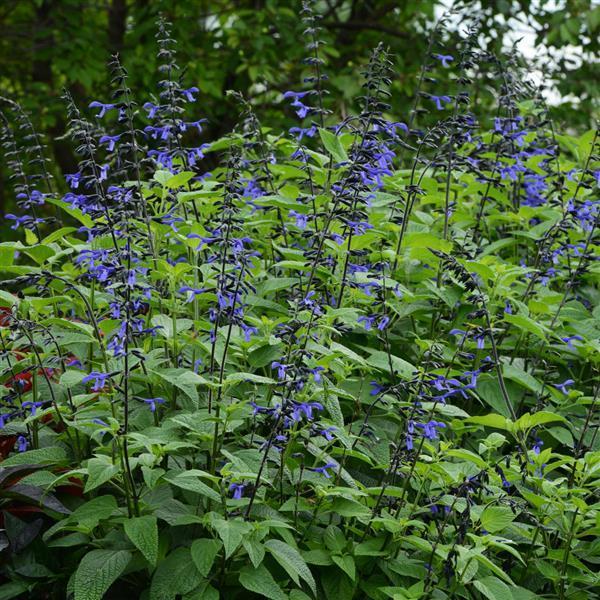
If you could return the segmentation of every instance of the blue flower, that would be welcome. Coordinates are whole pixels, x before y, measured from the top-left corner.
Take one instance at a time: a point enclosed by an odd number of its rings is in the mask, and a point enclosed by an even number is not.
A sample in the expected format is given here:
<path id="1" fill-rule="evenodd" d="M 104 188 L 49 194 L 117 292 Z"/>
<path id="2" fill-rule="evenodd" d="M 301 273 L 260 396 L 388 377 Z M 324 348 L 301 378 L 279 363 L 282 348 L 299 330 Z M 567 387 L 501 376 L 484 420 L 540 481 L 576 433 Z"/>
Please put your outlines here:
<path id="1" fill-rule="evenodd" d="M 297 109 L 296 113 L 300 119 L 305 118 L 311 108 L 302 103 L 300 100 L 310 93 L 309 91 L 299 92 L 288 91 L 283 94 L 284 99 L 294 98 L 291 105 Z"/>
<path id="2" fill-rule="evenodd" d="M 390 318 L 387 316 L 383 316 L 379 321 L 377 327 L 378 330 L 382 331 L 386 328 L 390 321 Z"/>
<path id="3" fill-rule="evenodd" d="M 358 323 L 364 323 L 364 326 L 367 331 L 371 330 L 376 319 L 376 316 L 359 316 L 357 320 Z"/>
<path id="4" fill-rule="evenodd" d="M 204 151 L 210 148 L 210 144 L 202 144 L 201 146 L 193 148 L 188 149 L 187 154 L 187 158 L 190 166 L 195 166 L 196 162 L 203 159 L 205 155 L 204 156 Z"/>
<path id="5" fill-rule="evenodd" d="M 100 168 L 99 181 L 103 181 L 107 179 L 108 175 L 109 165 L 105 164 L 100 166 Z"/>
<path id="6" fill-rule="evenodd" d="M 309 372 L 313 374 L 313 376 L 315 383 L 320 383 L 322 379 L 320 373 L 322 371 L 324 371 L 324 367 L 320 366 L 317 366 L 317 367 L 310 369 L 309 368 Z"/>
<path id="7" fill-rule="evenodd" d="M 296 225 L 301 229 L 305 229 L 307 225 L 308 219 L 308 215 L 300 213 L 294 210 L 290 210 L 288 214 L 290 217 L 294 217 Z"/>
<path id="8" fill-rule="evenodd" d="M 279 362 L 277 361 L 273 361 L 271 365 L 272 370 L 273 369 L 277 369 L 278 374 L 278 378 L 281 380 L 285 379 L 286 375 L 286 370 L 291 366 Z"/>
<path id="9" fill-rule="evenodd" d="M 142 399 L 144 403 L 146 403 L 149 407 L 152 413 L 156 412 L 157 404 L 164 404 L 165 402 L 164 398 L 156 397 L 158 398 Z"/>
<path id="10" fill-rule="evenodd" d="M 325 429 L 319 431 L 319 434 L 324 437 L 327 441 L 331 441 L 335 438 L 334 437 L 331 432 L 338 430 L 337 429 L 337 428 L 332 426 Z"/>
<path id="11" fill-rule="evenodd" d="M 307 128 L 296 127 L 289 128 L 289 133 L 296 136 L 296 141 L 300 142 L 304 136 L 311 138 L 315 136 L 317 132 L 317 127 L 313 125 Z"/>
<path id="12" fill-rule="evenodd" d="M 380 384 L 376 381 L 371 381 L 369 385 L 373 388 L 370 392 L 370 396 L 376 396 L 384 392 L 386 388 L 382 385 Z"/>
<path id="13" fill-rule="evenodd" d="M 246 486 L 245 484 L 240 484 L 232 483 L 229 487 L 229 491 L 233 493 L 232 498 L 236 500 L 238 500 L 242 499 L 244 490 Z"/>
<path id="14" fill-rule="evenodd" d="M 92 371 L 89 375 L 85 376 L 82 380 L 82 383 L 87 383 L 93 381 L 94 383 L 92 391 L 96 392 L 101 390 L 105 386 L 107 381 L 110 380 L 111 375 L 108 373 L 104 373 L 96 371 Z"/>
<path id="15" fill-rule="evenodd" d="M 347 224 L 352 230 L 354 235 L 357 236 L 363 235 L 367 229 L 373 229 L 373 226 L 367 222 L 359 222 L 347 220 Z"/>
<path id="16" fill-rule="evenodd" d="M 16 222 L 11 226 L 11 230 L 16 230 L 22 226 L 26 228 L 31 228 L 35 225 L 39 223 L 43 222 L 42 219 L 34 218 L 28 215 L 24 215 L 20 217 L 10 213 L 5 214 L 5 218 Z"/>
<path id="17" fill-rule="evenodd" d="M 437 54 L 433 54 L 434 58 L 440 61 L 443 67 L 449 67 L 450 65 L 451 64 L 448 64 L 454 60 L 453 56 L 449 55 Z"/>
<path id="18" fill-rule="evenodd" d="M 569 391 L 567 388 L 575 383 L 573 379 L 568 379 L 561 383 L 557 384 L 553 384 L 553 386 L 557 388 L 559 390 L 565 395 L 569 393 Z"/>
<path id="19" fill-rule="evenodd" d="M 294 403 L 292 413 L 292 420 L 296 422 L 300 421 L 304 415 L 309 420 L 313 420 L 313 411 L 322 411 L 323 407 L 320 403 L 316 402 L 302 402 L 298 403 Z"/>
<path id="20" fill-rule="evenodd" d="M 459 335 L 463 337 L 463 338 L 468 334 L 464 331 L 459 329 L 453 329 L 448 333 L 451 335 Z"/>
<path id="21" fill-rule="evenodd" d="M 253 326 L 250 326 L 243 322 L 240 325 L 240 326 L 243 332 L 245 342 L 249 342 L 251 341 L 251 337 L 252 335 L 256 335 L 258 332 L 258 328 Z"/>
<path id="22" fill-rule="evenodd" d="M 154 104 L 150 102 L 146 102 L 142 107 L 148 111 L 148 118 L 150 119 L 154 119 L 157 111 L 159 110 L 160 106 Z"/>
<path id="23" fill-rule="evenodd" d="M 116 142 L 118 142 L 121 136 L 121 134 L 112 136 L 108 135 L 105 135 L 101 137 L 100 136 L 99 143 L 102 144 L 107 144 L 107 149 L 110 153 L 114 150 Z"/>
<path id="24" fill-rule="evenodd" d="M 188 294 L 186 302 L 190 303 L 195 299 L 197 295 L 200 295 L 206 292 L 206 289 L 202 288 L 195 288 L 188 286 L 184 286 L 179 289 L 179 293 L 186 293 Z"/>
<path id="25" fill-rule="evenodd" d="M 43 404 L 43 402 L 38 402 L 26 401 L 22 403 L 22 408 L 26 409 L 30 409 L 31 416 L 35 416 L 36 414 L 37 408 L 41 407 Z"/>
<path id="26" fill-rule="evenodd" d="M 195 93 L 198 93 L 200 89 L 194 86 L 186 89 L 181 90 L 181 92 L 185 97 L 188 102 L 195 102 L 196 98 L 192 95 Z"/>
<path id="27" fill-rule="evenodd" d="M 445 95 L 441 96 L 429 95 L 430 99 L 434 101 L 438 110 L 442 110 L 445 108 L 442 104 L 442 102 L 446 103 L 450 103 L 451 102 L 451 98 L 450 97 Z"/>
<path id="28" fill-rule="evenodd" d="M 575 348 L 573 341 L 575 340 L 579 341 L 583 341 L 583 337 L 579 335 L 574 335 L 570 336 L 567 336 L 560 339 L 565 342 L 566 342 L 569 348 L 574 350 Z"/>
<path id="29" fill-rule="evenodd" d="M 191 122 L 187 122 L 186 125 L 188 127 L 195 127 L 198 131 L 200 134 L 203 131 L 202 124 L 208 122 L 208 120 L 206 119 L 199 119 L 199 120 Z M 210 144 L 206 144 L 206 146 L 210 146 Z"/>
<path id="30" fill-rule="evenodd" d="M 319 467 L 309 468 L 309 470 L 323 475 L 327 478 L 331 478 L 331 474 L 328 471 L 328 469 L 333 469 L 338 466 L 337 464 L 332 462 L 328 462 L 323 466 Z"/>
<path id="31" fill-rule="evenodd" d="M 89 104 L 89 108 L 100 108 L 100 112 L 96 116 L 101 119 L 106 113 L 108 111 L 115 109 L 116 105 L 107 103 L 102 103 L 98 101 L 94 101 Z"/>
<path id="32" fill-rule="evenodd" d="M 28 446 L 28 442 L 26 438 L 24 436 L 20 435 L 17 439 L 17 451 L 21 453 L 26 451 Z"/>
<path id="33" fill-rule="evenodd" d="M 438 438 L 437 428 L 445 428 L 447 424 L 443 423 L 432 420 L 424 424 L 420 423 L 416 423 L 416 426 L 423 429 L 423 434 L 428 440 L 433 440 Z"/>

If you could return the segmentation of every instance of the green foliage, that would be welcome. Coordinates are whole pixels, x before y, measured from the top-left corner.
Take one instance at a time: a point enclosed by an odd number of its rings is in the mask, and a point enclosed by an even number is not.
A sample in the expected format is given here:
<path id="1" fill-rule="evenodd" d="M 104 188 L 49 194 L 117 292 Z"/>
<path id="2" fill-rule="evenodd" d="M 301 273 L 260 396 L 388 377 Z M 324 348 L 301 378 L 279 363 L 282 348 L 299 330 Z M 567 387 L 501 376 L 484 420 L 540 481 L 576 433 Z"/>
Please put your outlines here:
<path id="1" fill-rule="evenodd" d="M 51 197 L 64 227 L 34 222 L 17 241 L 0 245 L 0 380 L 1 386 L 0 485 L 2 582 L 0 598 L 149 599 L 446 599 L 598 598 L 600 445 L 597 433 L 598 368 L 600 361 L 598 237 L 598 133 L 559 134 L 545 107 L 529 96 L 520 74 L 480 51 L 476 27 L 459 44 L 461 71 L 449 80 L 450 102 L 437 123 L 423 130 L 398 126 L 386 94 L 402 83 L 390 81 L 388 57 L 380 46 L 371 56 L 356 113 L 339 123 L 324 109 L 310 108 L 312 132 L 303 139 L 278 132 L 279 119 L 261 125 L 243 98 L 241 124 L 206 147 L 207 163 L 191 164 L 182 134 L 168 139 L 158 166 L 137 145 L 145 118 L 126 98 L 120 119 L 100 121 L 110 133 L 120 132 L 120 155 L 84 144 L 99 133 L 70 103 L 72 133 L 80 148 L 81 196 L 75 203 Z M 278 49 L 261 31 L 253 37 L 241 10 L 218 18 L 228 53 L 237 35 L 256 46 L 256 62 L 238 67 L 254 82 L 260 72 L 272 85 L 280 79 L 271 57 Z M 480 67 L 491 65 L 502 82 L 496 120 L 477 122 L 467 106 Z M 334 73 L 332 105 L 340 101 L 343 69 Z M 250 18 L 259 20 L 275 8 L 268 2 Z M 177 102 L 165 122 L 176 130 Z M 220 91 L 207 65 L 205 85 Z M 126 34 L 134 40 L 146 35 L 140 26 Z M 234 72 L 227 52 L 223 58 L 225 71 Z M 423 103 L 441 98 L 422 91 Z M 416 9 L 410 2 L 393 16 Z M 107 181 L 97 172 L 110 165 Z"/>

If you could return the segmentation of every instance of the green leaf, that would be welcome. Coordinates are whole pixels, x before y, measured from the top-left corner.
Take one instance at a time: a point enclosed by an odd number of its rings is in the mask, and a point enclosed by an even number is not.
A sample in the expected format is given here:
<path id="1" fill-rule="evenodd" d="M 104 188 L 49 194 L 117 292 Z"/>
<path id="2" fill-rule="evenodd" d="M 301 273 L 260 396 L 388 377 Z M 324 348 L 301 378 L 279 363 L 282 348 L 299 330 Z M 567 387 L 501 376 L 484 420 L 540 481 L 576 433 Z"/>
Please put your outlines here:
<path id="1" fill-rule="evenodd" d="M 171 189 L 174 189 L 182 186 L 189 182 L 196 174 L 196 173 L 188 171 L 184 171 L 179 173 L 168 178 L 164 183 L 165 186 Z"/>
<path id="2" fill-rule="evenodd" d="M 129 519 L 124 522 L 124 529 L 127 536 L 136 547 L 148 561 L 152 566 L 156 565 L 158 554 L 158 530 L 156 517 L 152 515 L 143 516 Z"/>
<path id="3" fill-rule="evenodd" d="M 492 576 L 489 576 L 482 579 L 473 581 L 474 586 L 483 596 L 485 598 L 489 600 L 507 600 L 512 597 L 510 588 L 502 581 L 496 577 Z"/>
<path id="4" fill-rule="evenodd" d="M 178 474 L 175 476 L 165 476 L 164 479 L 173 485 L 182 489 L 197 493 L 210 499 L 216 502 L 221 502 L 221 495 L 203 482 L 192 472 L 184 472 Z"/>
<path id="5" fill-rule="evenodd" d="M 26 584 L 20 581 L 12 581 L 7 583 L 0 585 L 0 600 L 11 600 L 14 598 L 23 598 L 22 594 L 26 592 L 28 588 Z"/>
<path id="6" fill-rule="evenodd" d="M 545 411 L 540 411 L 533 414 L 527 413 L 523 415 L 516 421 L 515 426 L 518 429 L 523 430 L 527 430 L 540 425 L 559 421 L 567 424 L 567 420 L 563 416 Z"/>
<path id="7" fill-rule="evenodd" d="M 488 558 L 481 554 L 475 554 L 475 558 L 479 563 L 483 565 L 487 568 L 493 573 L 503 580 L 511 586 L 514 586 L 514 583 L 507 573 Z"/>
<path id="8" fill-rule="evenodd" d="M 495 533 L 504 530 L 517 517 L 510 508 L 498 506 L 488 506 L 483 511 L 480 518 L 482 528 L 491 533 Z"/>
<path id="9" fill-rule="evenodd" d="M 83 213 L 80 209 L 74 208 L 69 204 L 58 198 L 48 197 L 44 200 L 48 203 L 54 205 L 58 207 L 64 212 L 72 217 L 78 221 L 87 228 L 91 228 L 95 225 L 92 219 L 89 215 Z"/>
<path id="10" fill-rule="evenodd" d="M 203 577 L 208 577 L 213 565 L 215 559 L 219 551 L 223 545 L 219 540 L 213 539 L 198 539 L 193 542 L 191 546 L 191 557 L 198 570 Z"/>
<path id="11" fill-rule="evenodd" d="M 108 519 L 117 509 L 117 504 L 114 496 L 104 495 L 90 500 L 76 509 L 71 516 L 70 520 L 90 530 L 96 527 L 101 520 Z"/>
<path id="12" fill-rule="evenodd" d="M 74 594 L 75 600 L 101 600 L 110 587 L 118 578 L 127 566 L 131 558 L 131 554 L 124 550 L 93 550 L 83 557 L 75 574 L 74 587 Z"/>
<path id="13" fill-rule="evenodd" d="M 100 458 L 93 458 L 88 461 L 87 470 L 88 468 L 88 479 L 87 479 L 84 491 L 86 493 L 100 486 L 108 481 L 117 474 L 120 470 L 118 466 L 111 463 L 109 457 L 104 457 Z"/>
<path id="14" fill-rule="evenodd" d="M 241 372 L 232 373 L 225 378 L 225 384 L 230 384 L 245 381 L 256 383 L 265 384 L 269 385 L 277 383 L 273 378 L 267 377 L 251 373 Z"/>
<path id="15" fill-rule="evenodd" d="M 233 520 L 220 520 L 214 525 L 216 530 L 224 545 L 225 553 L 225 558 L 229 558 L 239 546 L 243 538 L 251 529 L 251 525 L 241 520 Z"/>
<path id="16" fill-rule="evenodd" d="M 166 170 L 158 170 L 153 174 L 153 179 L 163 186 L 166 186 L 167 181 L 173 177 L 171 176 L 173 176 L 171 172 Z"/>
<path id="17" fill-rule="evenodd" d="M 0 290 L 0 301 L 1 305 L 10 308 L 14 307 L 18 307 L 20 300 L 17 296 L 15 296 L 11 293 Z"/>
<path id="18" fill-rule="evenodd" d="M 242 568 L 239 577 L 239 581 L 242 586 L 249 591 L 265 597 L 271 600 L 287 600 L 287 596 L 282 590 L 266 567 L 262 563 L 259 567 L 255 568 L 249 565 Z"/>
<path id="19" fill-rule="evenodd" d="M 265 544 L 266 548 L 270 551 L 273 556 L 286 571 L 298 586 L 300 586 L 300 578 L 304 580 L 309 586 L 316 596 L 316 583 L 308 566 L 302 557 L 296 549 L 284 542 L 276 539 L 270 539 Z"/>
<path id="20" fill-rule="evenodd" d="M 465 419 L 465 423 L 473 423 L 481 425 L 488 427 L 492 427 L 508 431 L 512 430 L 512 422 L 507 418 L 501 415 L 497 414 L 487 414 L 489 415 L 475 416 Z"/>
<path id="21" fill-rule="evenodd" d="M 1 466 L 5 467 L 26 464 L 57 464 L 67 462 L 67 456 L 65 450 L 60 447 L 47 447 L 28 451 L 11 456 L 3 461 Z"/>
<path id="22" fill-rule="evenodd" d="M 151 373 L 157 376 L 180 390 L 190 398 L 197 408 L 199 405 L 199 397 L 196 389 L 198 385 L 205 385 L 209 383 L 206 379 L 190 370 L 181 368 L 170 368 L 157 371 L 151 371 Z"/>
<path id="23" fill-rule="evenodd" d="M 331 154 L 335 161 L 339 163 L 348 161 L 349 159 L 347 153 L 342 145 L 339 137 L 334 133 L 322 128 L 319 128 L 319 134 L 325 148 Z"/>
<path id="24" fill-rule="evenodd" d="M 344 555 L 342 556 L 333 554 L 331 557 L 333 561 L 341 570 L 345 572 L 352 581 L 355 581 L 356 575 L 355 563 L 353 557 L 349 555 Z"/>
<path id="25" fill-rule="evenodd" d="M 533 376 L 514 365 L 506 364 L 503 367 L 503 374 L 505 378 L 514 381 L 529 390 L 537 393 L 541 393 L 543 389 L 542 384 Z"/>
<path id="26" fill-rule="evenodd" d="M 378 369 L 388 372 L 390 372 L 390 360 L 387 353 L 382 351 L 365 348 L 371 355 L 366 359 L 366 363 Z M 416 368 L 410 363 L 396 356 L 391 355 L 391 359 L 392 367 L 399 377 L 406 380 L 410 380 L 413 376 L 416 370 Z"/>
<path id="27" fill-rule="evenodd" d="M 520 314 L 514 315 L 508 314 L 504 314 L 504 320 L 518 327 L 517 328 L 525 330 L 543 340 L 547 339 L 545 334 L 549 333 L 549 330 L 528 317 Z"/>
<path id="28" fill-rule="evenodd" d="M 264 545 L 260 541 L 257 530 L 242 540 L 242 544 L 248 555 L 253 566 L 256 568 L 262 563 L 265 553 Z"/>
<path id="29" fill-rule="evenodd" d="M 166 559 L 160 562 L 153 576 L 150 589 L 149 600 L 175 600 L 178 595 L 183 595 L 189 593 L 202 583 L 202 578 L 195 566 L 192 560 L 189 548 L 179 547 L 169 554 Z"/>

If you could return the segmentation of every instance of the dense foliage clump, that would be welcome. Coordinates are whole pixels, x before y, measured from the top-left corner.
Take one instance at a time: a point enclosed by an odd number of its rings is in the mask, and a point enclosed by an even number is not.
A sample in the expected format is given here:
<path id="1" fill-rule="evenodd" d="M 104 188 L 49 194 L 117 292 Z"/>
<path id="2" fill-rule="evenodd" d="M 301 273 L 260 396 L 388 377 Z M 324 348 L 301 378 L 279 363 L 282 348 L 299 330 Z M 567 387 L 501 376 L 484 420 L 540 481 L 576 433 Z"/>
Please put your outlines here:
<path id="1" fill-rule="evenodd" d="M 469 22 L 459 53 L 449 54 L 432 38 L 412 108 L 401 123 L 388 114 L 393 58 L 379 45 L 364 69 L 359 111 L 338 120 L 323 101 L 329 87 L 317 19 L 307 2 L 302 12 L 308 51 L 302 85 L 284 93 L 300 122 L 284 134 L 259 122 L 250 103 L 236 91 L 239 123 L 231 134 L 212 142 L 203 137 L 204 120 L 194 106 L 200 90 L 182 81 L 168 22 L 158 23 L 160 87 L 151 99 L 139 99 L 118 56 L 110 62 L 114 91 L 82 108 L 65 92 L 70 137 L 80 160 L 64 194 L 48 172 L 42 143 L 26 113 L 8 99 L 3 102 L 3 141 L 20 211 L 6 216 L 23 239 L 0 244 L 2 279 L 0 326 L 0 418 L 1 598 L 269 599 L 597 598 L 599 449 L 597 416 L 599 345 L 598 238 L 600 164 L 596 131 L 577 137 L 559 133 L 535 89 L 523 80 L 517 64 L 478 48 L 478 23 Z M 497 83 L 495 114 L 479 121 L 471 110 L 480 73 Z M 453 71 L 450 86 L 440 89 L 435 73 Z"/>

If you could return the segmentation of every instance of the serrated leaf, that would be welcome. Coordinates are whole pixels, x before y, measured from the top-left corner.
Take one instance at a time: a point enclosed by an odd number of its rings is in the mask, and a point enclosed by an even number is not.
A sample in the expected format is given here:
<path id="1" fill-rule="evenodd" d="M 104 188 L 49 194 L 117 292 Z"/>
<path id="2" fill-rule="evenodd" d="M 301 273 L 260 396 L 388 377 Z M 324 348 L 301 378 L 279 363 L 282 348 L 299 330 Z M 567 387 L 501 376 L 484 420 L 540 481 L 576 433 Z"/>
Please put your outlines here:
<path id="1" fill-rule="evenodd" d="M 516 517 L 510 508 L 498 506 L 489 506 L 484 509 L 480 518 L 482 528 L 491 533 L 499 532 L 506 528 Z"/>
<path id="2" fill-rule="evenodd" d="M 225 558 L 229 558 L 239 546 L 243 538 L 251 529 L 251 525 L 241 520 L 233 520 L 219 520 L 214 526 L 220 538 L 222 539 L 225 551 Z"/>
<path id="3" fill-rule="evenodd" d="M 252 373 L 241 372 L 237 372 L 229 375 L 225 378 L 225 383 L 228 384 L 240 382 L 245 381 L 256 383 L 268 384 L 268 385 L 277 383 L 274 379 Z"/>
<path id="4" fill-rule="evenodd" d="M 112 585 L 126 568 L 131 558 L 131 554 L 124 550 L 93 550 L 83 557 L 75 574 L 74 589 L 75 600 L 101 600 Z"/>
<path id="5" fill-rule="evenodd" d="M 473 423 L 489 427 L 510 431 L 512 427 L 512 422 L 507 418 L 501 415 L 497 414 L 487 414 L 489 415 L 475 416 L 465 419 L 465 423 Z"/>
<path id="6" fill-rule="evenodd" d="M 266 567 L 262 563 L 259 567 L 255 568 L 249 565 L 242 568 L 239 577 L 239 581 L 244 588 L 252 592 L 268 598 L 270 600 L 287 600 L 287 596 L 282 590 Z"/>
<path id="7" fill-rule="evenodd" d="M 184 472 L 174 476 L 165 476 L 164 479 L 173 485 L 180 488 L 197 493 L 210 499 L 216 502 L 221 502 L 221 497 L 218 492 L 215 491 L 193 474 L 188 474 Z"/>
<path id="8" fill-rule="evenodd" d="M 198 539 L 193 542 L 191 546 L 191 557 L 198 570 L 203 577 L 208 577 L 214 563 L 215 558 L 223 545 L 220 540 L 212 539 Z"/>
<path id="9" fill-rule="evenodd" d="M 196 407 L 199 405 L 199 398 L 197 390 L 197 385 L 207 385 L 209 382 L 204 378 L 190 370 L 181 368 L 169 368 L 150 372 L 157 376 L 180 390 L 190 398 Z"/>
<path id="10" fill-rule="evenodd" d="M 105 458 L 93 458 L 88 461 L 88 478 L 84 490 L 85 493 L 97 488 L 111 479 L 121 470 L 117 465 L 113 465 L 108 457 Z"/>
<path id="11" fill-rule="evenodd" d="M 174 175 L 170 176 L 164 183 L 165 186 L 171 189 L 174 189 L 182 186 L 189 182 L 196 174 L 196 173 L 189 171 L 184 171 Z"/>
<path id="12" fill-rule="evenodd" d="M 13 455 L 3 461 L 2 464 L 4 467 L 29 464 L 58 464 L 67 461 L 67 455 L 64 449 L 60 447 L 50 447 L 44 448 L 36 449 Z"/>
<path id="13" fill-rule="evenodd" d="M 356 572 L 355 563 L 353 557 L 349 555 L 335 555 L 335 554 L 331 556 L 333 562 L 353 581 L 355 580 L 356 576 Z"/>
<path id="14" fill-rule="evenodd" d="M 156 565 L 158 554 L 158 535 L 157 518 L 151 514 L 143 516 L 129 519 L 124 522 L 124 529 L 127 536 L 136 547 L 148 561 L 152 566 Z"/>
<path id="15" fill-rule="evenodd" d="M 390 372 L 390 359 L 392 368 L 400 378 L 407 380 L 410 380 L 413 376 L 416 370 L 412 364 L 396 356 L 388 357 L 387 353 L 382 351 L 365 348 L 371 355 L 366 359 L 361 359 L 366 363 L 376 368 L 386 372 Z"/>
<path id="16" fill-rule="evenodd" d="M 537 426 L 558 421 L 565 423 L 567 422 L 563 416 L 545 411 L 540 411 L 533 414 L 527 413 L 523 415 L 516 421 L 515 426 L 517 429 L 524 430 L 530 429 Z"/>
<path id="17" fill-rule="evenodd" d="M 486 599 L 493 600 L 505 600 L 512 597 L 510 588 L 502 581 L 496 577 L 492 576 L 489 576 L 482 579 L 473 581 L 474 586 Z"/>
<path id="18" fill-rule="evenodd" d="M 335 161 L 339 163 L 348 161 L 349 159 L 347 154 L 338 136 L 334 133 L 322 128 L 319 128 L 319 134 L 325 148 L 331 154 Z"/>
<path id="19" fill-rule="evenodd" d="M 309 586 L 316 596 L 316 584 L 312 574 L 308 566 L 298 551 L 298 550 L 283 541 L 275 539 L 270 539 L 265 543 L 265 547 L 270 551 L 273 556 L 286 571 L 298 586 L 300 583 L 299 578 L 304 580 Z"/>
<path id="20" fill-rule="evenodd" d="M 150 589 L 149 600 L 175 600 L 179 595 L 183 595 L 189 593 L 202 583 L 202 578 L 195 566 L 192 560 L 189 548 L 179 547 L 170 553 L 158 566 L 153 576 Z"/>

